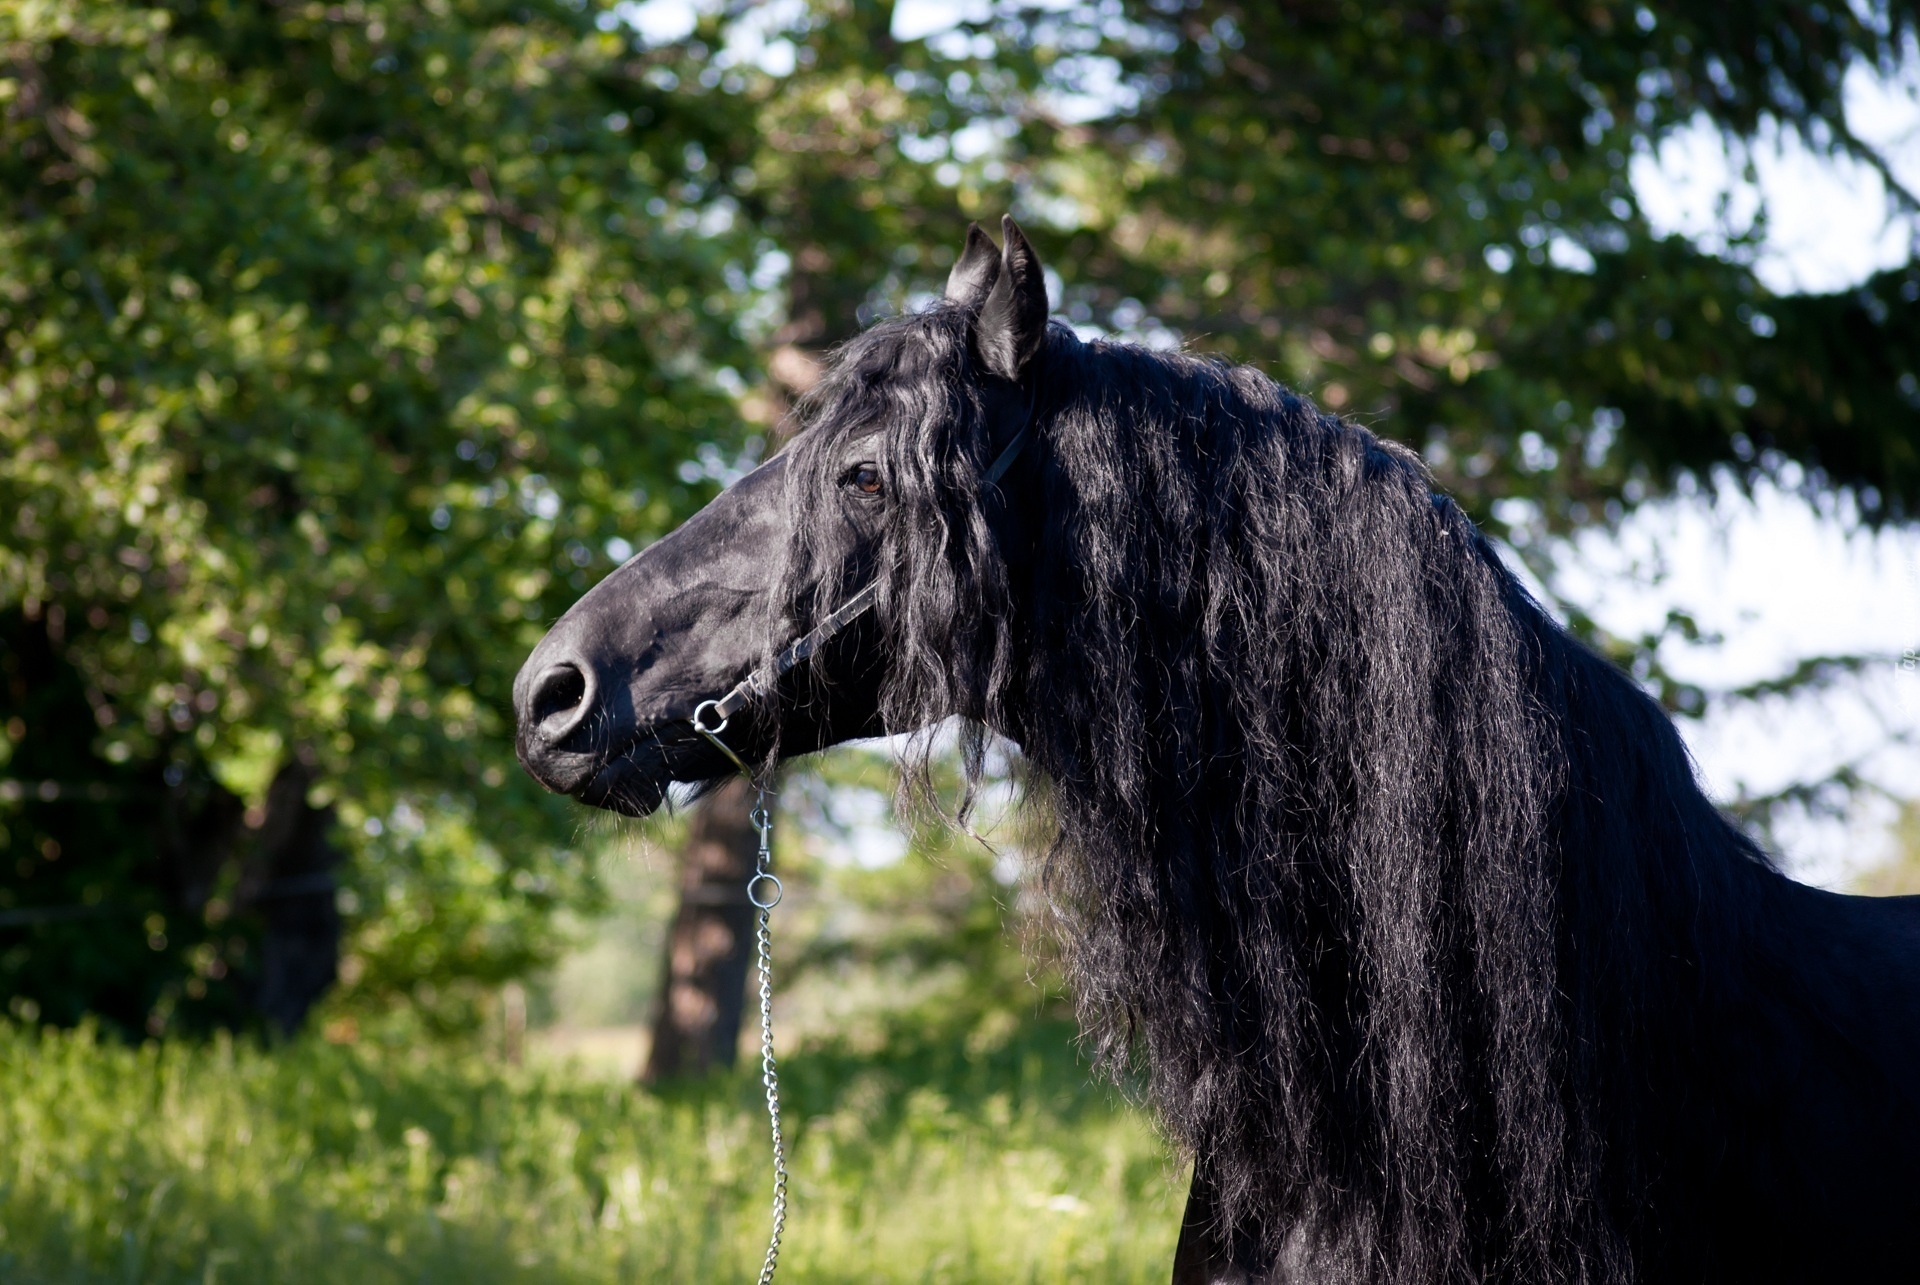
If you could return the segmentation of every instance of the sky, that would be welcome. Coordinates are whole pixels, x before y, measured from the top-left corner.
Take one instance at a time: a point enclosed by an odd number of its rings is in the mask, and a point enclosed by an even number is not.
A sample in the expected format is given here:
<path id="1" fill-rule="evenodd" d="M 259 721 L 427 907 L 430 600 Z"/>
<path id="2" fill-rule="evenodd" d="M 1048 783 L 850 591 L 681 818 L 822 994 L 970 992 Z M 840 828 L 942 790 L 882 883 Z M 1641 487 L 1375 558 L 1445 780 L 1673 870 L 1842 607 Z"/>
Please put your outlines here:
<path id="1" fill-rule="evenodd" d="M 1643 507 L 1614 535 L 1590 532 L 1561 549 L 1555 589 L 1615 633 L 1632 636 L 1656 627 L 1672 607 L 1689 609 L 1716 642 L 1668 646 L 1661 658 L 1677 676 L 1717 690 L 1783 673 L 1815 655 L 1874 653 L 1883 657 L 1853 681 L 1814 697 L 1727 707 L 1682 729 L 1709 793 L 1720 799 L 1765 792 L 1853 763 L 1868 779 L 1909 796 L 1920 796 L 1920 742 L 1920 711 L 1920 530 L 1866 534 L 1843 512 L 1816 513 L 1804 500 L 1769 485 L 1749 496 L 1722 482 Z M 1773 129 L 1735 146 L 1702 120 L 1632 157 L 1629 173 L 1642 211 L 1657 232 L 1683 234 L 1709 252 L 1750 254 L 1757 277 L 1776 294 L 1834 292 L 1907 261 L 1920 239 L 1920 220 L 1896 210 L 1879 175 L 1865 165 L 1826 157 L 1797 138 Z M 1868 795 L 1847 816 L 1788 819 L 1775 831 L 1776 854 L 1796 877 L 1836 888 L 1890 854 L 1891 803 Z M 1898 75 L 1886 77 L 1855 67 L 1844 84 L 1849 128 L 1880 151 L 1909 190 L 1920 190 L 1920 51 L 1914 51 Z M 963 19 L 981 17 L 990 0 L 898 0 L 892 31 L 902 41 L 935 37 Z M 651 40 L 677 39 L 692 28 L 696 0 L 649 0 L 622 13 Z M 730 51 L 734 58 L 777 64 L 781 46 L 758 22 L 740 36 L 754 47 Z M 1759 220 L 1758 250 L 1740 248 Z M 862 848 L 897 850 L 877 835 Z"/>

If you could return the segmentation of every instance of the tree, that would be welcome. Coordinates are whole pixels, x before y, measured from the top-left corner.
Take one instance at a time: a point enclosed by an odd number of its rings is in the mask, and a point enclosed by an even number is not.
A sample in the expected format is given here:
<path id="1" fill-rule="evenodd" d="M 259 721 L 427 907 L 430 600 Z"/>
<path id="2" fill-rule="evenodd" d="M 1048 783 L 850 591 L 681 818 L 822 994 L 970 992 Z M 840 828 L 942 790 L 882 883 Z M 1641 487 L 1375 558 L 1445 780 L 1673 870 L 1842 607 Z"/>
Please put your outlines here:
<path id="1" fill-rule="evenodd" d="M 702 442 L 739 439 L 729 373 L 745 356 L 732 328 L 754 257 L 706 158 L 740 127 L 730 96 L 702 88 L 689 49 L 654 50 L 569 3 L 123 6 L 88 1 L 58 6 L 0 4 L 0 323 L 7 359 L 0 392 L 0 605 L 53 643 L 82 699 L 45 716 L 21 709 L 15 763 L 62 736 L 74 784 L 138 776 L 166 809 L 210 778 L 238 798 L 224 833 L 236 840 L 291 766 L 307 781 L 301 806 L 340 817 L 353 990 L 390 993 L 512 975 L 553 948 L 552 906 L 593 900 L 582 868 L 552 859 L 568 822 L 513 768 L 507 684 L 541 629 L 594 574 L 710 496 L 712 480 L 677 471 Z M 1 839 L 0 912 L 116 898 L 136 867 L 162 860 L 157 831 L 143 823 L 65 847 L 86 878 L 48 880 L 20 846 L 68 823 L 48 812 Z M 231 908 L 244 863 L 227 861 L 168 912 L 194 920 L 192 980 L 169 979 L 151 1012 L 215 1005 L 238 966 L 209 925 L 217 902 Z M 29 987 L 47 953 L 87 948 L 24 922 L 0 927 L 0 990 Z"/>
<path id="2" fill-rule="evenodd" d="M 19 892 L 0 913 L 0 928 L 12 930 L 0 962 L 14 1015 L 69 1024 L 90 1013 L 121 1031 L 161 1033 L 184 1001 L 194 1024 L 238 1024 L 251 1012 L 279 1030 L 291 1030 L 334 978 L 339 927 L 331 871 L 339 856 L 327 839 L 332 812 L 307 805 L 307 772 L 297 762 L 282 769 L 259 808 L 251 810 L 204 773 L 190 779 L 176 762 L 100 762 L 91 745 L 96 728 L 82 680 L 61 655 L 62 626 L 10 612 L 0 619 L 0 710 L 7 734 L 0 746 L 0 762 L 11 774 L 5 846 L 14 859 L 5 881 Z"/>

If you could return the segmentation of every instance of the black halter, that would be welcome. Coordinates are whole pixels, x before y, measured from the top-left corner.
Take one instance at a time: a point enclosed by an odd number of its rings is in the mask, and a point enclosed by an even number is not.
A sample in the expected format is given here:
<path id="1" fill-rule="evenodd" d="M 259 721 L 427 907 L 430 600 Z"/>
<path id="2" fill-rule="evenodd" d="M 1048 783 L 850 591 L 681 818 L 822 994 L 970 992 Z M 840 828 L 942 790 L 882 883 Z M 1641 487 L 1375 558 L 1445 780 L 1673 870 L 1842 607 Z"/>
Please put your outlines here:
<path id="1" fill-rule="evenodd" d="M 754 773 L 731 747 L 719 738 L 732 718 L 759 697 L 772 693 L 776 682 L 872 608 L 877 598 L 877 582 L 870 582 L 803 636 L 790 643 L 769 665 L 760 666 L 720 698 L 703 701 L 688 719 L 693 729 L 717 748 L 746 776 L 753 779 Z M 1038 390 L 1037 383 L 1021 428 L 982 476 L 980 486 L 982 490 L 998 483 L 1021 454 L 1030 436 Z"/>

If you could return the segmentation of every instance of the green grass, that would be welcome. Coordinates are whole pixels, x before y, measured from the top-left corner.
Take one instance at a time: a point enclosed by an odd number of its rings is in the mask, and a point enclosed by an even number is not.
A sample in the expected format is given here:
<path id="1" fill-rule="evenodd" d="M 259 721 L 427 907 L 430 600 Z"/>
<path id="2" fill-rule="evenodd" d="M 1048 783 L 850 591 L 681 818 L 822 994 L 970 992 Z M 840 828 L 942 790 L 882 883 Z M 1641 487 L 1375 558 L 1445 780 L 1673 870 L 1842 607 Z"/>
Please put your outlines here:
<path id="1" fill-rule="evenodd" d="M 749 1282 L 765 1247 L 768 1151 L 755 1076 L 744 1074 L 660 1096 L 571 1072 L 507 1069 L 474 1052 L 302 1042 L 269 1052 L 243 1043 L 127 1047 L 89 1036 L 0 1025 L 0 1282 L 269 1282 Z M 792 1141 L 792 1209 L 782 1282 L 1162 1282 L 1167 1278 L 1183 1186 L 1149 1124 L 1076 1067 L 1063 1026 L 1037 1021 L 1001 1040 L 904 1039 L 875 1057 L 828 1049 L 799 1054 L 783 1066 Z"/>

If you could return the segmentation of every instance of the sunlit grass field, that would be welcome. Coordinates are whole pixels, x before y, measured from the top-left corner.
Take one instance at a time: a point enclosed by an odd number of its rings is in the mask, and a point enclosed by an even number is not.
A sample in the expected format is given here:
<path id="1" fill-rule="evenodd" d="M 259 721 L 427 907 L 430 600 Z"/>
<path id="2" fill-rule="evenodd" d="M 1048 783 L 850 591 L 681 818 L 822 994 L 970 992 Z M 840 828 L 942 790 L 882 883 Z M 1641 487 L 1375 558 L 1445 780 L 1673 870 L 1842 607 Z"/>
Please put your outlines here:
<path id="1" fill-rule="evenodd" d="M 750 1282 L 763 1253 L 770 1177 L 757 1078 L 749 1073 L 665 1094 L 646 1093 L 578 1070 L 509 1068 L 483 1053 L 425 1046 L 331 1045 L 314 1038 L 268 1052 L 244 1042 L 124 1046 L 81 1033 L 42 1032 L 0 1024 L 0 1282 L 270 1282 Z M 1184 1185 L 1145 1117 L 1088 1080 L 1062 1025 L 1036 1021 L 997 1041 L 907 1037 L 876 1056 L 816 1049 L 783 1064 L 792 1146 L 792 1211 L 780 1280 L 792 1282 L 1161 1282 L 1167 1278 Z"/>

